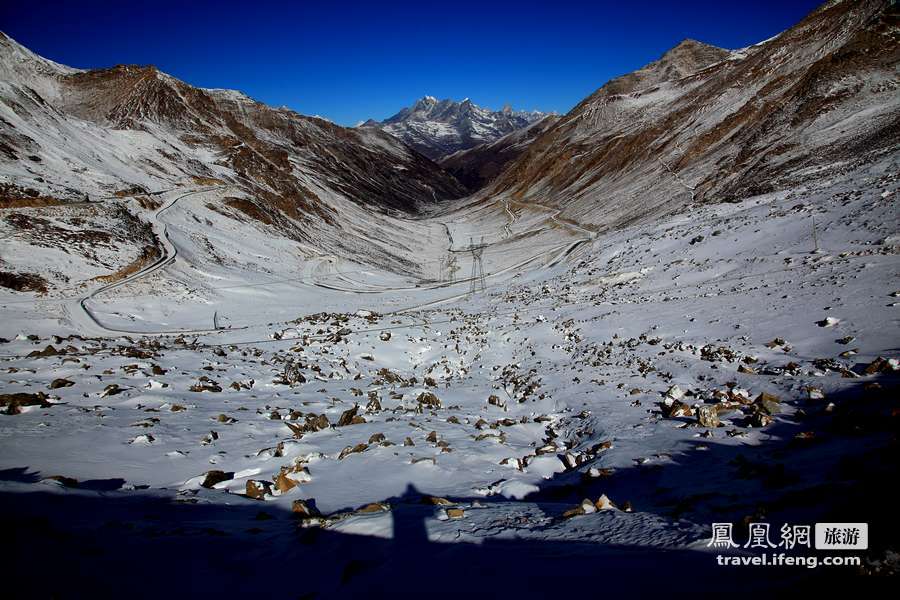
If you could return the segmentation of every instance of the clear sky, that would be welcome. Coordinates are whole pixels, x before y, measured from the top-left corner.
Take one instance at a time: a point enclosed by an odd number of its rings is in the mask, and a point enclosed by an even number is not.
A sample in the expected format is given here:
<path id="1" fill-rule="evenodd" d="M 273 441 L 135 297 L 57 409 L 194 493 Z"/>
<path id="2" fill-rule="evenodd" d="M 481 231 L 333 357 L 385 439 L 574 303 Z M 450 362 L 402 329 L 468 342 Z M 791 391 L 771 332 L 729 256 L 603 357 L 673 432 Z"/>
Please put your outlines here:
<path id="1" fill-rule="evenodd" d="M 0 30 L 44 57 L 76 67 L 91 68 L 123 64 L 151 64 L 195 86 L 236 88 L 259 100 L 277 106 L 285 105 L 305 114 L 317 114 L 349 126 L 367 118 L 384 119 L 426 94 L 442 98 L 470 98 L 477 104 L 499 110 L 506 102 L 517 108 L 564 112 L 611 78 L 643 66 L 686 37 L 723 47 L 737 48 L 761 41 L 795 24 L 820 2 L 804 0 L 755 0 L 749 3 L 725 0 L 641 1 L 488 1 L 448 0 L 441 2 L 268 1 L 257 0 L 206 2 L 202 1 L 128 0 L 110 1 L 0 0 Z"/>

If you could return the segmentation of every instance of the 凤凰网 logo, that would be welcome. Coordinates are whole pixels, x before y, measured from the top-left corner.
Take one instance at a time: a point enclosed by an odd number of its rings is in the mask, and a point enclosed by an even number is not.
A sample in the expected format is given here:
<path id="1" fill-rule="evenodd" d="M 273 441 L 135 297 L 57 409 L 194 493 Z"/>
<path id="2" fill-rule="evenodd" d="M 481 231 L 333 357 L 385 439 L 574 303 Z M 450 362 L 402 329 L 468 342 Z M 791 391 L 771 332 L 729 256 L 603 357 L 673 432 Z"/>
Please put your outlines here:
<path id="1" fill-rule="evenodd" d="M 808 525 L 797 525 L 783 524 L 776 534 L 779 536 L 778 543 L 774 543 L 770 523 L 748 523 L 748 539 L 743 545 L 735 543 L 733 537 L 733 523 L 712 523 L 712 535 L 708 547 L 723 549 L 738 548 L 761 548 L 765 549 L 778 548 L 792 549 L 796 547 L 803 547 L 810 548 L 812 544 L 812 527 Z"/>
<path id="2" fill-rule="evenodd" d="M 788 550 L 800 547 L 813 548 L 813 539 L 817 550 L 864 550 L 868 548 L 868 523 L 817 523 L 814 528 L 809 525 L 798 525 L 784 524 L 774 533 L 770 523 L 749 523 L 747 541 L 741 545 L 734 541 L 733 523 L 713 523 L 711 537 L 707 547 L 722 549 L 744 548 L 749 549 L 758 548 L 762 549 L 783 548 Z"/>

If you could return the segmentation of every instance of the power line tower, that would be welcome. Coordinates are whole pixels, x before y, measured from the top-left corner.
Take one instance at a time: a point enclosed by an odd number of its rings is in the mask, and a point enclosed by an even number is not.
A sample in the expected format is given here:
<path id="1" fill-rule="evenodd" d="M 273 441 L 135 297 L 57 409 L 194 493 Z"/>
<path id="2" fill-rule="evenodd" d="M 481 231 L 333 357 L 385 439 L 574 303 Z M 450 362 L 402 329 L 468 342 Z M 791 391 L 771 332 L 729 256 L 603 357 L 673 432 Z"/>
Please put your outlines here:
<path id="1" fill-rule="evenodd" d="M 447 261 L 448 280 L 451 284 L 455 281 L 456 273 L 459 269 L 457 263 L 457 259 L 456 255 L 451 255 Z"/>
<path id="2" fill-rule="evenodd" d="M 464 250 L 472 253 L 472 269 L 470 283 L 470 295 L 478 291 L 484 291 L 486 288 L 485 281 L 485 277 L 483 265 L 483 254 L 485 247 L 483 236 L 477 246 L 470 237 L 470 244 Z"/>
<path id="3" fill-rule="evenodd" d="M 454 254 L 447 257 L 441 258 L 439 262 L 439 283 L 453 283 L 455 280 L 456 273 L 459 269 L 457 262 L 457 258 Z"/>

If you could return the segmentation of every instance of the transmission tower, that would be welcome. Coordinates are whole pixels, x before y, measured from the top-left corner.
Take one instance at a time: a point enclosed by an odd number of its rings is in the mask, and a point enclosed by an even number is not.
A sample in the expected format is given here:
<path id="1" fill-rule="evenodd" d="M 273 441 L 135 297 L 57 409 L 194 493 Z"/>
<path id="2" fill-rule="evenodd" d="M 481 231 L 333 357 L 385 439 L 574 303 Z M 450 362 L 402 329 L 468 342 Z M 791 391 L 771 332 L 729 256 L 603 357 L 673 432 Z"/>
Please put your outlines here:
<path id="1" fill-rule="evenodd" d="M 457 259 L 456 255 L 452 255 L 448 258 L 447 263 L 448 279 L 451 283 L 455 281 L 456 272 L 459 268 L 457 264 Z"/>
<path id="2" fill-rule="evenodd" d="M 484 291 L 486 288 L 485 281 L 485 277 L 483 265 L 483 254 L 485 246 L 483 236 L 477 246 L 470 237 L 470 245 L 465 250 L 472 253 L 472 269 L 470 283 L 470 295 L 478 291 Z"/>

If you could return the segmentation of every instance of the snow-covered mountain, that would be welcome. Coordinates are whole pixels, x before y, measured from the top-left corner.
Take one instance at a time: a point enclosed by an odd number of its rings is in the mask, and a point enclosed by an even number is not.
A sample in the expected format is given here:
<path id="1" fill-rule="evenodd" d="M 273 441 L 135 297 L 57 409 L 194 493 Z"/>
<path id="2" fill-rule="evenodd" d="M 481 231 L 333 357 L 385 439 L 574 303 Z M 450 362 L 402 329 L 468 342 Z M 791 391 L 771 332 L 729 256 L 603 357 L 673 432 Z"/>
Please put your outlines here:
<path id="1" fill-rule="evenodd" d="M 480 107 L 467 98 L 459 102 L 449 99 L 439 100 L 431 96 L 425 96 L 393 116 L 381 122 L 370 120 L 362 125 L 367 128 L 380 128 L 403 141 L 427 157 L 437 160 L 455 152 L 493 141 L 542 119 L 547 114 L 537 111 L 514 111 L 508 105 L 498 112 Z"/>
<path id="2" fill-rule="evenodd" d="M 0 117 L 4 181 L 60 197 L 75 195 L 108 195 L 133 185 L 154 190 L 199 178 L 215 179 L 244 191 L 265 212 L 273 203 L 295 216 L 332 211 L 322 196 L 331 192 L 365 206 L 412 210 L 422 201 L 458 197 L 464 192 L 458 183 L 392 137 L 372 129 L 347 129 L 318 118 L 302 116 L 286 108 L 271 108 L 237 91 L 195 88 L 149 66 L 122 66 L 85 71 L 67 68 L 37 56 L 0 33 Z"/>
<path id="3" fill-rule="evenodd" d="M 155 194 L 213 186 L 219 190 L 216 200 L 205 204 L 209 210 L 320 251 L 357 254 L 369 261 L 384 263 L 398 259 L 389 242 L 367 238 L 377 227 L 361 225 L 388 213 L 411 214 L 425 205 L 465 195 L 465 188 L 439 167 L 392 136 L 377 129 L 351 129 L 286 109 L 269 107 L 236 91 L 195 88 L 150 66 L 123 66 L 85 71 L 66 67 L 39 57 L 0 32 L 0 185 L 4 206 L 21 207 L 82 201 L 96 202 L 93 221 L 81 227 L 123 232 L 115 251 L 101 259 L 89 244 L 66 249 L 59 236 L 45 236 L 43 243 L 86 260 L 76 268 L 46 268 L 55 261 L 44 255 L 42 264 L 30 264 L 31 252 L 5 256 L 7 272 L 33 271 L 50 286 L 122 268 L 152 251 L 145 236 L 127 235 L 133 224 L 126 216 L 146 213 Z M 122 210 L 125 201 L 132 202 L 131 213 Z"/>

